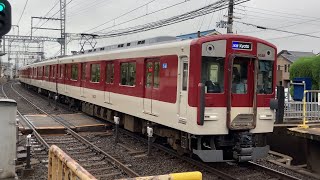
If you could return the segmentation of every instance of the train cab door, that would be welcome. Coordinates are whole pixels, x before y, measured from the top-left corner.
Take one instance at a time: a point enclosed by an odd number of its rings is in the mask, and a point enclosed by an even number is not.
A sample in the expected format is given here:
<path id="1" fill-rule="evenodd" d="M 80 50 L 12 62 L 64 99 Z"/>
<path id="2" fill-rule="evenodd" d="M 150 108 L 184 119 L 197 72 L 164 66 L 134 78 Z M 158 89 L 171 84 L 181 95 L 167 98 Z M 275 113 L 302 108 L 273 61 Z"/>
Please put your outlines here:
<path id="1" fill-rule="evenodd" d="M 180 59 L 180 63 L 179 84 L 180 88 L 179 89 L 179 105 L 178 109 L 179 121 L 185 121 L 187 118 L 187 112 L 188 100 L 187 102 L 188 96 L 188 90 L 187 92 L 188 86 L 188 78 L 189 66 L 188 57 L 183 57 Z"/>
<path id="2" fill-rule="evenodd" d="M 84 94 L 85 85 L 86 79 L 86 63 L 81 63 L 81 72 L 80 87 L 80 97 L 85 97 Z"/>
<path id="3" fill-rule="evenodd" d="M 256 103 L 256 86 L 257 72 L 258 66 L 258 62 L 256 58 L 252 57 L 240 57 L 234 56 L 230 58 L 231 63 L 228 64 L 232 67 L 229 67 L 229 83 L 230 87 L 229 91 L 230 91 L 228 98 L 229 105 L 228 108 L 229 120 L 228 124 L 229 128 L 234 130 L 241 129 L 250 129 L 254 128 L 256 119 L 256 110 L 257 112 Z"/>
<path id="4" fill-rule="evenodd" d="M 157 97 L 159 94 L 159 88 L 160 68 L 160 63 L 159 59 L 147 59 L 145 65 L 145 78 L 143 106 L 143 112 L 147 114 L 154 115 L 156 116 L 157 115 L 154 103 L 155 103 L 154 100 L 158 98 Z"/>

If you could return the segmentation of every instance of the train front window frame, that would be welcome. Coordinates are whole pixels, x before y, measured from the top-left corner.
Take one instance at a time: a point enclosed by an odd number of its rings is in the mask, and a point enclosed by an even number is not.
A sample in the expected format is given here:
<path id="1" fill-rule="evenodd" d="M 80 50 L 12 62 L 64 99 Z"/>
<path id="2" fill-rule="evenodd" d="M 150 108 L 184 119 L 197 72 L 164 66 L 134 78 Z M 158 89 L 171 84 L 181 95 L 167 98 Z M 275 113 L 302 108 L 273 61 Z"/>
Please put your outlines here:
<path id="1" fill-rule="evenodd" d="M 221 57 L 214 57 L 204 56 L 202 57 L 201 76 L 202 82 L 205 86 L 205 90 L 206 94 L 213 94 L 224 93 L 224 85 L 225 75 L 224 70 L 225 62 L 225 58 Z"/>
<path id="2" fill-rule="evenodd" d="M 249 67 L 248 69 L 249 64 L 251 61 L 239 59 L 235 58 L 234 61 L 232 71 L 232 83 L 231 90 L 233 94 L 247 94 L 248 92 L 248 77 Z"/>
<path id="3" fill-rule="evenodd" d="M 266 60 L 259 60 L 259 68 L 257 82 L 257 93 L 260 94 L 272 94 L 273 92 L 273 81 L 274 61 Z"/>

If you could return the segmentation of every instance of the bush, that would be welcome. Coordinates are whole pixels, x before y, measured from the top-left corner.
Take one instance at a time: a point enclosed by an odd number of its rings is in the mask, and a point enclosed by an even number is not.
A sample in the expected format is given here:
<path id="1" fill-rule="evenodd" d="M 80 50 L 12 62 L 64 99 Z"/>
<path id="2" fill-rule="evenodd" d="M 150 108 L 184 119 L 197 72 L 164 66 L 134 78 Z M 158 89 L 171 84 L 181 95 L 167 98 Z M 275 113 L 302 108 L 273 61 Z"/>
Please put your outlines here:
<path id="1" fill-rule="evenodd" d="M 290 72 L 290 80 L 292 80 L 297 77 L 307 77 L 312 79 L 312 89 L 319 89 L 320 81 L 319 83 L 320 77 L 320 58 L 319 56 L 315 56 L 313 57 L 307 57 L 301 58 L 294 62 L 291 66 L 289 70 Z"/>

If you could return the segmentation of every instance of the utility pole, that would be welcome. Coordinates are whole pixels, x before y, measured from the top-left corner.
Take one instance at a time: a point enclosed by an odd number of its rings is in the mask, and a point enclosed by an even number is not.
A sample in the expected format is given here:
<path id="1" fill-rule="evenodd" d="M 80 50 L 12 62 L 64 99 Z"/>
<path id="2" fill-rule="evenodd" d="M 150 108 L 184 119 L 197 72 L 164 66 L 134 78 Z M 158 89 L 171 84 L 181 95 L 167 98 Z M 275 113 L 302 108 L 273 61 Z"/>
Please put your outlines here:
<path id="1" fill-rule="evenodd" d="M 234 4 L 234 0 L 229 0 L 228 15 L 228 20 L 227 33 L 233 33 L 233 16 Z"/>
<path id="2" fill-rule="evenodd" d="M 66 0 L 60 0 L 60 18 L 61 36 L 60 44 L 61 46 L 61 55 L 64 56 L 66 55 L 66 28 L 65 30 L 66 24 Z"/>

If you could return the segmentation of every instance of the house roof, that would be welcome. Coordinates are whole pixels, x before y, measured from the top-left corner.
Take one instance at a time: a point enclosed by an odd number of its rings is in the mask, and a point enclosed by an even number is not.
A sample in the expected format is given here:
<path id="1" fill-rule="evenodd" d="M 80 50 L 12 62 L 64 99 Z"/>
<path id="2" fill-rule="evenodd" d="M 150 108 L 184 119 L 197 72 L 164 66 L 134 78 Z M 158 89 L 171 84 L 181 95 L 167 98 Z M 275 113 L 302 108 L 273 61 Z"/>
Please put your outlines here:
<path id="1" fill-rule="evenodd" d="M 314 56 L 316 55 L 312 52 L 308 52 L 294 51 L 282 50 L 279 54 L 278 52 L 278 57 L 281 56 L 282 56 L 286 59 L 292 62 L 293 62 L 299 59 L 299 58 L 306 57 Z"/>

